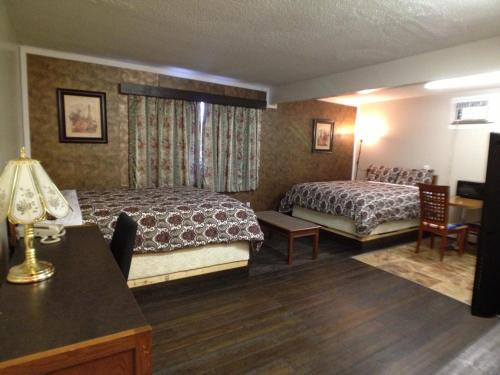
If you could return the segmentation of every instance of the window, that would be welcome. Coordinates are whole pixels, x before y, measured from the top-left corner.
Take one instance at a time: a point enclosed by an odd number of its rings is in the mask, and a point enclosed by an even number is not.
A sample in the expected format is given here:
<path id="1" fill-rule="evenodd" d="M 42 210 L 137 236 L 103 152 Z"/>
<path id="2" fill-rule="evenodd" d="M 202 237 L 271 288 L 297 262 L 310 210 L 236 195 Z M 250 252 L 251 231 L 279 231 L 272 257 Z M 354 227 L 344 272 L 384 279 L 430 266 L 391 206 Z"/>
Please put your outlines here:
<path id="1" fill-rule="evenodd" d="M 234 192 L 256 190 L 258 182 L 260 145 L 259 141 L 261 114 L 261 109 L 220 105 L 208 103 L 132 95 L 128 99 L 129 113 L 129 176 L 130 186 L 134 188 L 165 186 L 193 186 L 223 192 Z"/>
<path id="2" fill-rule="evenodd" d="M 198 117 L 199 121 L 198 123 L 200 136 L 199 139 L 200 144 L 197 150 L 198 154 L 198 163 L 197 167 L 199 172 L 198 175 L 198 179 L 201 179 L 197 186 L 201 186 L 203 185 L 202 181 L 202 177 L 204 173 L 204 139 L 203 135 L 204 131 L 205 106 L 205 102 L 199 102 L 198 109 Z"/>

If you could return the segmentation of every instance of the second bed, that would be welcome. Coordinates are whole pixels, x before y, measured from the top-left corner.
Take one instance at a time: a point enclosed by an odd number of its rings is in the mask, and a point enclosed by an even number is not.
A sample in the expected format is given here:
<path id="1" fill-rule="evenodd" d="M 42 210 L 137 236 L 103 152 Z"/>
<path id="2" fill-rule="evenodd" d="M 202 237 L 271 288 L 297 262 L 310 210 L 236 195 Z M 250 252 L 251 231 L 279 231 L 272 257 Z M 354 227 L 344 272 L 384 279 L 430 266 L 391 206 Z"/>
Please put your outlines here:
<path id="1" fill-rule="evenodd" d="M 263 234 L 252 209 L 241 202 L 226 195 L 199 189 L 184 188 L 116 189 L 100 191 L 68 191 L 64 192 L 75 213 L 81 212 L 80 219 L 75 218 L 71 224 L 97 224 L 107 241 L 111 240 L 118 215 L 122 212 L 128 213 L 138 224 L 137 235 L 128 282 L 129 286 L 138 286 L 219 271 L 247 266 L 251 249 L 257 249 L 263 240 Z"/>

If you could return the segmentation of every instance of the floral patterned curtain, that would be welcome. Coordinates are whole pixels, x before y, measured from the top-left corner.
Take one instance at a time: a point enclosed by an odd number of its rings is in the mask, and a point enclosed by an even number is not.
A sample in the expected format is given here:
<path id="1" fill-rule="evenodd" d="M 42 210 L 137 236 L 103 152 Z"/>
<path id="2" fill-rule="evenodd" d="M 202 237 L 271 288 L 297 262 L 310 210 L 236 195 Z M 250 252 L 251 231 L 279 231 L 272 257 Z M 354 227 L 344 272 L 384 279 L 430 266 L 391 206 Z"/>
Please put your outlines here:
<path id="1" fill-rule="evenodd" d="M 254 190 L 258 187 L 259 171 L 261 110 L 257 109 L 206 104 L 203 125 L 203 185 L 215 191 L 222 192 L 233 192 Z"/>
<path id="2" fill-rule="evenodd" d="M 132 188 L 171 186 L 196 186 L 201 187 L 201 178 L 197 178 L 199 165 L 200 130 L 197 121 L 197 104 L 192 102 L 140 96 L 129 96 L 129 181 Z"/>

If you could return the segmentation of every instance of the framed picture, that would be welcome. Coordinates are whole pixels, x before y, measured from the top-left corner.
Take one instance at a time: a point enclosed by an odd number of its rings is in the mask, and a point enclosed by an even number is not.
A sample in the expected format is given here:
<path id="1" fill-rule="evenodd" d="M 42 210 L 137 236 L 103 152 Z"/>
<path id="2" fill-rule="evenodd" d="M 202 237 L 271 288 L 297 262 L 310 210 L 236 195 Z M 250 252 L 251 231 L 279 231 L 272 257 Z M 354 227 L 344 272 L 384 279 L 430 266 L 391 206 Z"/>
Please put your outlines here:
<path id="1" fill-rule="evenodd" d="M 106 94 L 103 92 L 97 92 L 58 88 L 57 93 L 59 128 L 59 141 L 63 143 L 107 143 L 106 103 Z"/>
<path id="2" fill-rule="evenodd" d="M 312 152 L 332 152 L 333 150 L 334 121 L 330 120 L 320 119 L 313 119 L 313 143 Z"/>

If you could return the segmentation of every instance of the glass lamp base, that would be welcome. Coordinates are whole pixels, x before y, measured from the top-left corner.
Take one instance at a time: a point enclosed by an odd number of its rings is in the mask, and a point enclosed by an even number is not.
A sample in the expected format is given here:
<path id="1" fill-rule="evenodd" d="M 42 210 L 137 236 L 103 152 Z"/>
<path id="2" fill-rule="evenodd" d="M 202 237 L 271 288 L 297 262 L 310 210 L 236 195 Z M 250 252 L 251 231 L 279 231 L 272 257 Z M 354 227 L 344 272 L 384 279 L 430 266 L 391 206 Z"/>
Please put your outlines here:
<path id="1" fill-rule="evenodd" d="M 50 262 L 42 261 L 36 261 L 35 263 L 27 264 L 27 262 L 24 262 L 11 268 L 7 276 L 7 281 L 13 283 L 33 283 L 45 280 L 53 276 L 55 271 L 54 266 Z"/>

